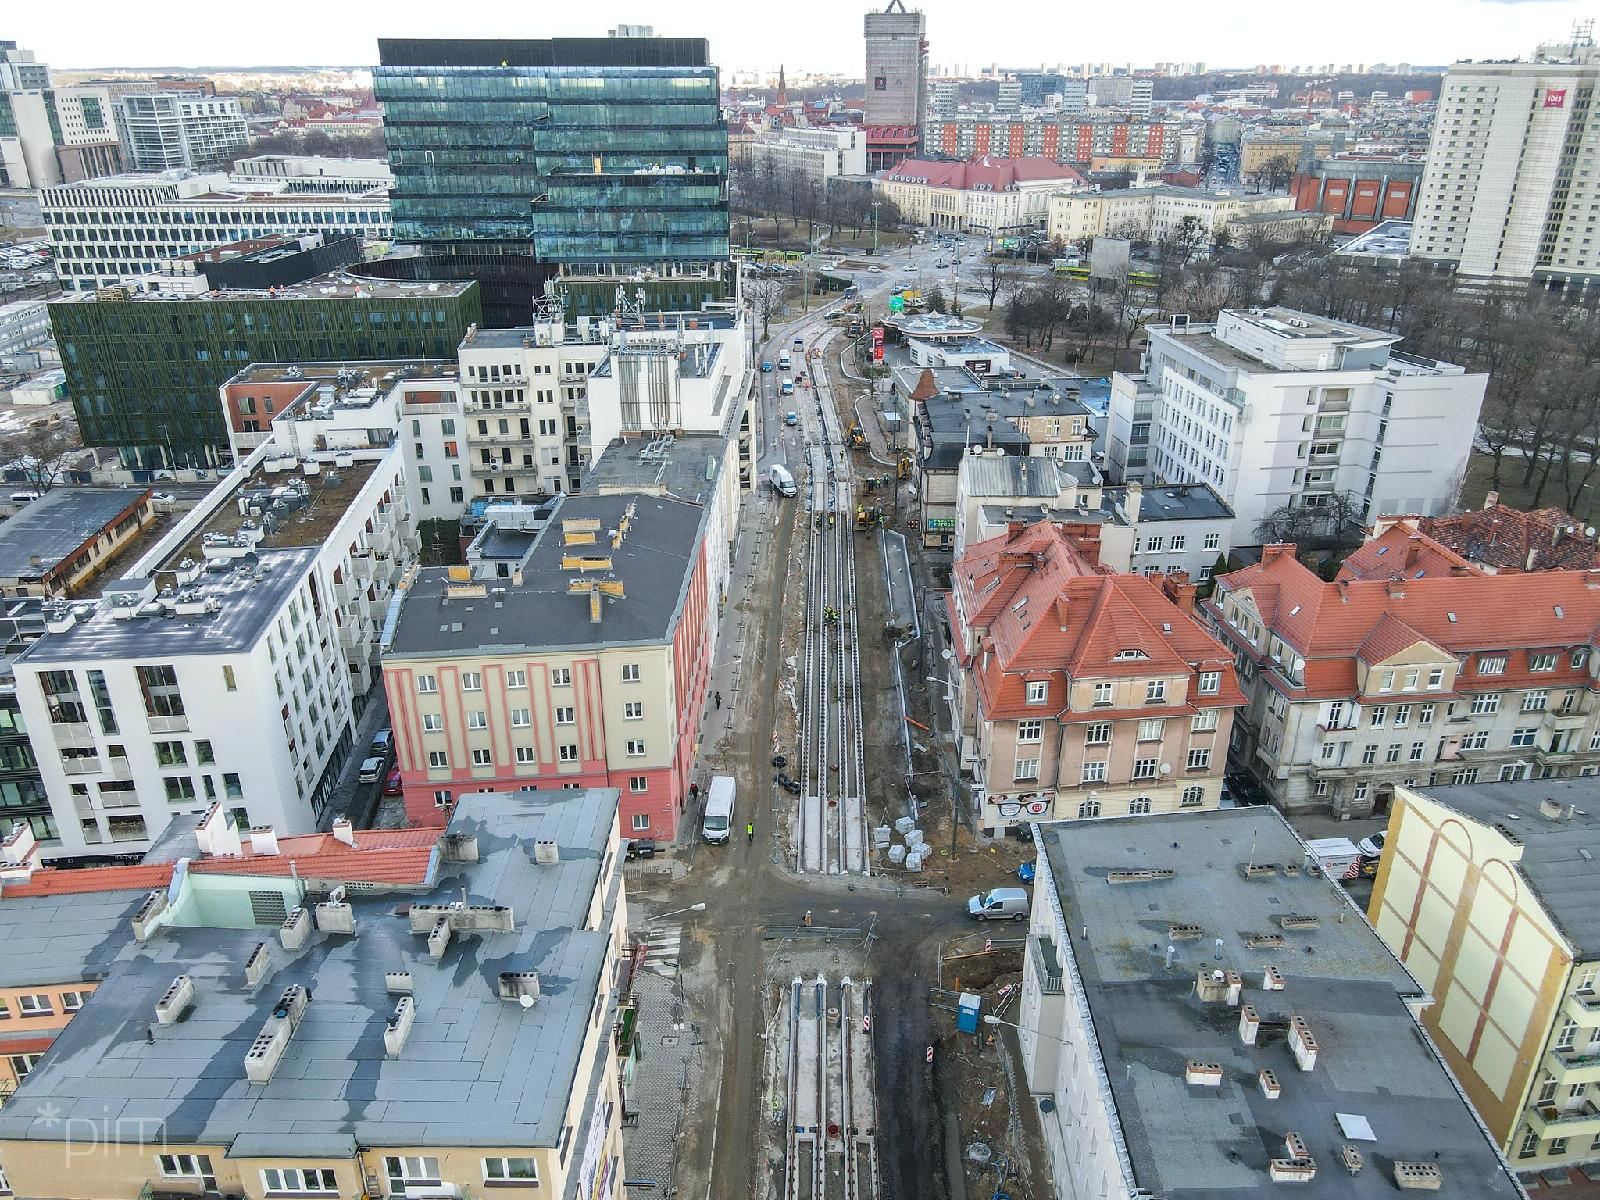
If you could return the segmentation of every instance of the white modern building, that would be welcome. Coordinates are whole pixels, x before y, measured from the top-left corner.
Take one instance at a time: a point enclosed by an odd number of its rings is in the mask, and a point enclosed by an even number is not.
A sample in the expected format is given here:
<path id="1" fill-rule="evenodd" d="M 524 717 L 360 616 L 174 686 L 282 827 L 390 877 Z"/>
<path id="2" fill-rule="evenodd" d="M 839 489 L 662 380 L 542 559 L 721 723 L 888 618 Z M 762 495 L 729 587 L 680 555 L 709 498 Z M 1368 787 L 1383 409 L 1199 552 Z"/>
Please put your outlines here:
<path id="1" fill-rule="evenodd" d="M 18 300 L 0 306 L 0 355 L 12 355 L 49 340 L 51 334 L 46 300 Z"/>
<path id="2" fill-rule="evenodd" d="M 238 99 L 193 92 L 161 92 L 125 95 L 119 99 L 119 129 L 123 142 L 124 158 L 130 171 L 159 171 L 213 167 L 231 160 L 234 151 L 249 142 L 248 126 Z"/>
<path id="3" fill-rule="evenodd" d="M 1235 544 L 1258 545 L 1255 529 L 1265 515 L 1287 506 L 1324 507 L 1335 494 L 1350 494 L 1362 505 L 1366 518 L 1395 513 L 1439 514 L 1453 505 L 1466 467 L 1488 378 L 1458 366 L 1412 356 L 1394 349 L 1398 336 L 1279 307 L 1250 311 L 1224 310 L 1215 323 L 1199 324 L 1175 318 L 1169 326 L 1151 328 L 1144 372 L 1114 374 L 1107 437 L 1108 474 L 1114 479 L 1145 483 L 1203 482 L 1212 486 L 1236 514 Z"/>
<path id="4" fill-rule="evenodd" d="M 153 273 L 174 258 L 221 244 L 269 235 L 320 232 L 330 237 L 357 236 L 372 242 L 392 239 L 388 192 L 379 184 L 364 192 L 296 192 L 292 180 L 234 179 L 220 172 L 204 174 L 176 170 L 156 173 L 130 173 L 46 188 L 41 194 L 43 218 L 54 253 L 56 270 L 65 290 L 92 291 L 121 282 L 129 276 Z"/>
<path id="5" fill-rule="evenodd" d="M 1600 118 L 1591 107 L 1590 95 L 1600 81 L 1600 63 L 1593 62 L 1592 46 L 1579 46 L 1580 53 L 1563 61 L 1456 63 L 1443 81 L 1416 209 L 1410 252 L 1413 258 L 1448 265 L 1464 276 L 1517 282 L 1536 277 L 1553 282 L 1586 285 L 1600 277 L 1600 237 L 1595 232 L 1600 213 L 1600 174 L 1592 166 L 1600 146 Z"/>
<path id="6" fill-rule="evenodd" d="M 60 840 L 51 857 L 141 852 L 177 813 L 201 813 L 215 801 L 236 812 L 243 827 L 271 826 L 283 833 L 312 833 L 329 806 L 341 767 L 357 745 L 357 721 L 376 677 L 378 639 L 394 589 L 419 549 L 402 455 L 397 446 L 293 453 L 275 438 L 264 443 L 99 599 L 60 603 L 47 612 L 47 631 L 15 664 L 16 689 Z"/>
<path id="7" fill-rule="evenodd" d="M 380 159 L 281 154 L 268 154 L 239 159 L 233 163 L 231 178 L 236 183 L 280 182 L 296 193 L 343 192 L 365 193 L 380 188 L 386 190 L 393 186 L 393 175 L 386 160 Z"/>
<path id="8" fill-rule="evenodd" d="M 835 128 L 787 128 L 751 142 L 752 161 L 755 170 L 798 175 L 823 186 L 835 176 L 864 176 L 867 171 L 867 137 L 864 129 L 854 126 Z"/>
<path id="9" fill-rule="evenodd" d="M 1028 1093 L 1037 1110 L 1055 1196 L 1101 1200 L 1247 1198 L 1302 1194 L 1364 1200 L 1422 1191 L 1481 1200 L 1523 1200 L 1526 1194 L 1420 1023 L 1430 993 L 1387 948 L 1340 885 L 1316 871 L 1305 844 L 1271 806 L 1040 823 L 1035 827 L 1039 848 L 1019 1005 L 998 1021 L 1016 1028 Z"/>

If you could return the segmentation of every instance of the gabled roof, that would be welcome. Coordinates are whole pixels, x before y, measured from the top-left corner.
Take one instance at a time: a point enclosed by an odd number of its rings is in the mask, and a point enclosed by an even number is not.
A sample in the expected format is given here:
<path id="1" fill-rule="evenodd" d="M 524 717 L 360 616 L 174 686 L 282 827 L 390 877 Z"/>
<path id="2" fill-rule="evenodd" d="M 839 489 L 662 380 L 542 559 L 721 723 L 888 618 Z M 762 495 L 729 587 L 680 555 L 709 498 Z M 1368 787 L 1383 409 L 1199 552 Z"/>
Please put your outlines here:
<path id="1" fill-rule="evenodd" d="M 1406 579 L 1483 573 L 1465 558 L 1433 538 L 1417 531 L 1404 521 L 1390 526 L 1355 550 L 1342 564 L 1338 578 L 1347 580 Z"/>
<path id="2" fill-rule="evenodd" d="M 1600 566 L 1600 549 L 1581 521 L 1557 506 L 1525 511 L 1498 504 L 1483 509 L 1445 517 L 1421 518 L 1418 523 L 1421 531 L 1467 559 L 1506 572 L 1578 569 Z"/>
<path id="3" fill-rule="evenodd" d="M 1081 183 L 1084 177 L 1074 168 L 1042 156 L 1013 158 L 981 158 L 969 161 L 947 162 L 907 159 L 884 172 L 884 178 L 917 182 L 930 186 L 969 190 L 1003 191 L 1012 190 L 1020 183 L 1047 181 Z"/>
<path id="4" fill-rule="evenodd" d="M 1394 615 L 1385 612 L 1362 643 L 1357 652 L 1359 658 L 1370 665 L 1385 661 L 1419 643 L 1425 643 L 1435 649 L 1422 634 Z"/>

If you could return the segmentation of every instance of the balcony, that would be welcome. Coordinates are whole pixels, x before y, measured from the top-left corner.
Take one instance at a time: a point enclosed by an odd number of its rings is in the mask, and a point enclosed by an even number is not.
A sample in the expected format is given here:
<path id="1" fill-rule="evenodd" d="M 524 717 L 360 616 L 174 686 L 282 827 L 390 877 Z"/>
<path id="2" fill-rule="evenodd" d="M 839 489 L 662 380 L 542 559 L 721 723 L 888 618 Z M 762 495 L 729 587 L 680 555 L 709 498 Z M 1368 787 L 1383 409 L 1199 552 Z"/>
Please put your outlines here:
<path id="1" fill-rule="evenodd" d="M 151 733 L 187 732 L 190 727 L 186 715 L 180 715 L 163 716 L 153 715 L 147 715 L 148 727 Z"/>
<path id="2" fill-rule="evenodd" d="M 1048 936 L 1029 937 L 1029 951 L 1041 993 L 1045 995 L 1064 995 L 1062 970 L 1056 946 Z"/>
<path id="3" fill-rule="evenodd" d="M 95 748 L 95 739 L 92 727 L 88 722 L 51 722 L 52 735 L 58 747 L 67 748 Z"/>
<path id="4" fill-rule="evenodd" d="M 1578 1107 L 1569 1111 L 1552 1105 L 1537 1105 L 1529 1108 L 1526 1113 L 1530 1127 L 1542 1136 L 1561 1137 L 1590 1137 L 1600 1132 L 1600 1106 L 1592 1099 L 1587 1099 Z"/>
<path id="5" fill-rule="evenodd" d="M 80 775 L 99 774 L 102 768 L 101 758 L 96 757 L 87 757 L 61 758 L 64 773 L 68 775 Z"/>

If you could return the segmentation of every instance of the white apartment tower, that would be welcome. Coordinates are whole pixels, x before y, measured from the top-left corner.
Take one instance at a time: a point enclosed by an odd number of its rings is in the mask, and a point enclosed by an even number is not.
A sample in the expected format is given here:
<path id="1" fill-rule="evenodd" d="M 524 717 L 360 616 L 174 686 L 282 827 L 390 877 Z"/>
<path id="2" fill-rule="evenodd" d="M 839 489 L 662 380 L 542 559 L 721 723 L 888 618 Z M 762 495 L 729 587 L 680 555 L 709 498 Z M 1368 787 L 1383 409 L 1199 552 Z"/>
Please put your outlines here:
<path id="1" fill-rule="evenodd" d="M 1573 45 L 1565 59 L 1539 56 L 1532 62 L 1462 62 L 1451 67 L 1444 79 L 1417 207 L 1410 253 L 1415 258 L 1449 265 L 1464 276 L 1516 282 L 1536 277 L 1555 283 L 1583 286 L 1600 277 L 1600 169 L 1600 122 L 1590 104 L 1600 72 L 1591 45 Z"/>
<path id="2" fill-rule="evenodd" d="M 1466 466 L 1488 376 L 1394 350 L 1396 335 L 1283 308 L 1223 311 L 1214 324 L 1189 323 L 1177 317 L 1170 326 L 1153 328 L 1144 373 L 1113 375 L 1107 433 L 1108 471 L 1122 483 L 1204 482 L 1214 488 L 1235 513 L 1235 545 L 1258 545 L 1256 529 L 1263 516 L 1285 506 L 1325 507 L 1335 495 L 1351 494 L 1364 506 L 1366 518 L 1395 513 L 1439 514 L 1451 508 Z"/>
<path id="3" fill-rule="evenodd" d="M 197 169 L 228 161 L 249 141 L 248 127 L 238 100 L 195 93 L 166 92 L 125 95 L 119 102 L 125 159 L 130 170 L 161 171 L 180 168 Z"/>

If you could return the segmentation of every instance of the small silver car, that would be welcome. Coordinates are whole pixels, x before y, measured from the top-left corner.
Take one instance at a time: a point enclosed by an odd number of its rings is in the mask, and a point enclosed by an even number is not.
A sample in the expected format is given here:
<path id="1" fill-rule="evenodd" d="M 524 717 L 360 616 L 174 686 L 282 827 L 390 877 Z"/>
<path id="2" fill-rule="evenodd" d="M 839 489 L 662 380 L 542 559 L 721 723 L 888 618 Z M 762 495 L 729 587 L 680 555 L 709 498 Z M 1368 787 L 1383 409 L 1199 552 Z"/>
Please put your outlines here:
<path id="1" fill-rule="evenodd" d="M 969 898 L 967 908 L 969 916 L 980 921 L 1008 919 L 1019 921 L 1027 919 L 1030 913 L 1030 902 L 1026 889 L 1015 887 L 1002 887 Z"/>

